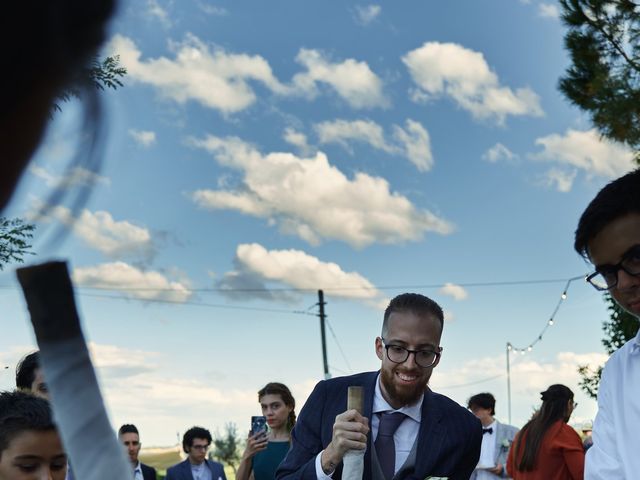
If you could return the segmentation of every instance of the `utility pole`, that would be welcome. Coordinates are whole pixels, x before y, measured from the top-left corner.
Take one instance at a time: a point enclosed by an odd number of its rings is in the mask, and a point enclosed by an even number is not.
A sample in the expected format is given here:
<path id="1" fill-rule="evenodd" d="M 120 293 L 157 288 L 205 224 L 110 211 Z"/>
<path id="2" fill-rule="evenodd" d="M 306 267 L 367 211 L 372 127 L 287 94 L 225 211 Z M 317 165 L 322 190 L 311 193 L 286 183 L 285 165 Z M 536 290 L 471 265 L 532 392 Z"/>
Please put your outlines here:
<path id="1" fill-rule="evenodd" d="M 321 333 L 322 351 L 323 356 L 324 376 L 326 380 L 332 377 L 329 372 L 326 345 L 325 320 L 326 317 L 324 308 L 325 304 L 324 299 L 324 295 L 322 290 L 318 290 L 318 300 L 320 324 Z"/>

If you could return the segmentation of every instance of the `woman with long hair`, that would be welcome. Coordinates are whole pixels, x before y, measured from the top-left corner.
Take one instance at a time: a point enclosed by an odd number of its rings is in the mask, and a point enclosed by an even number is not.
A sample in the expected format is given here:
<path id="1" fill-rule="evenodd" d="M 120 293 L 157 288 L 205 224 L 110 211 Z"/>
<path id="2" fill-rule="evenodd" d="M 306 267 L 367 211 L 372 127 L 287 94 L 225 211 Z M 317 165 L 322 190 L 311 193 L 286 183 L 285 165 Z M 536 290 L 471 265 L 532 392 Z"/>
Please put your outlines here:
<path id="1" fill-rule="evenodd" d="M 247 442 L 236 476 L 236 480 L 274 480 L 277 468 L 286 455 L 289 449 L 291 437 L 290 433 L 296 422 L 295 401 L 288 387 L 282 383 L 270 382 L 258 392 L 258 398 L 263 414 L 266 418 L 268 430 L 263 432 L 250 433 Z"/>
<path id="2" fill-rule="evenodd" d="M 584 450 L 579 436 L 573 428 L 566 425 L 576 405 L 573 393 L 568 387 L 560 384 L 554 384 L 541 394 L 542 404 L 540 408 L 516 436 L 510 450 L 507 466 L 507 473 L 515 480 L 582 480 L 584 475 Z"/>

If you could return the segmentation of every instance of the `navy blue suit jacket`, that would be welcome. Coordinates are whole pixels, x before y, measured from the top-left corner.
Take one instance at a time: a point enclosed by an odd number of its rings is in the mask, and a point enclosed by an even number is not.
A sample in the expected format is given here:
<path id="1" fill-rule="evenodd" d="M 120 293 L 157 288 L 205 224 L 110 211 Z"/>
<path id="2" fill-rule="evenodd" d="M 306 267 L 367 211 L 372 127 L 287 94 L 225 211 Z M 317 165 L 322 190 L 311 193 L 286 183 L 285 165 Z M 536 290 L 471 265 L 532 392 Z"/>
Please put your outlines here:
<path id="1" fill-rule="evenodd" d="M 171 467 L 167 471 L 166 480 L 193 480 L 193 476 L 191 470 L 191 466 L 188 459 Z M 209 460 L 205 460 L 206 465 L 212 471 L 212 480 L 226 480 L 226 478 L 222 464 Z"/>
<path id="2" fill-rule="evenodd" d="M 404 480 L 424 480 L 427 476 L 444 477 L 454 480 L 468 480 L 478 462 L 482 438 L 482 429 L 480 421 L 466 409 L 445 396 L 437 394 L 428 389 L 425 393 L 422 409 L 422 416 L 417 442 L 416 464 L 414 471 L 405 476 Z M 346 410 L 348 386 L 362 386 L 364 390 L 364 417 L 371 418 L 377 372 L 369 372 L 319 382 L 302 409 L 292 432 L 292 445 L 288 454 L 277 470 L 276 476 L 277 480 L 316 480 L 315 458 L 331 441 L 335 417 Z M 371 435 L 369 435 L 364 461 L 363 480 L 371 480 Z M 340 480 L 343 466 L 339 465 L 332 476 L 334 480 Z"/>
<path id="3" fill-rule="evenodd" d="M 140 463 L 140 465 L 143 477 L 143 480 L 156 480 L 157 476 L 156 474 L 156 470 L 152 467 L 149 466 L 142 463 Z"/>

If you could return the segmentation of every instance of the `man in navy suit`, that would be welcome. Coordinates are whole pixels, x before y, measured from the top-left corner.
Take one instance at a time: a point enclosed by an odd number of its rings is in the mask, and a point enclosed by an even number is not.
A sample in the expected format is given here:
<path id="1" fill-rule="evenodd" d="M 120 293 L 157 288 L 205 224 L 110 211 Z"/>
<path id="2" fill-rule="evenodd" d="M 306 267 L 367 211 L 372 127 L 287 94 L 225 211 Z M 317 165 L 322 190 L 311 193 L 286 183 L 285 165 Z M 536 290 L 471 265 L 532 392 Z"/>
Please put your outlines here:
<path id="1" fill-rule="evenodd" d="M 133 480 L 156 480 L 156 472 L 154 468 L 144 464 L 139 461 L 139 454 L 141 447 L 139 432 L 136 426 L 132 424 L 126 424 L 121 426 L 118 432 L 118 438 L 127 451 L 127 453 L 133 469 Z"/>
<path id="2" fill-rule="evenodd" d="M 385 311 L 381 335 L 375 339 L 375 352 L 381 363 L 381 371 L 364 373 L 319 382 L 301 411 L 292 434 L 292 447 L 276 473 L 277 480 L 338 480 L 342 478 L 344 455 L 349 450 L 365 450 L 362 480 L 423 480 L 430 477 L 468 480 L 478 462 L 482 437 L 481 422 L 466 409 L 449 399 L 430 390 L 428 384 L 432 371 L 438 364 L 442 350 L 440 346 L 443 324 L 443 312 L 439 305 L 427 297 L 411 292 L 394 297 Z M 364 402 L 362 415 L 355 410 L 346 410 L 348 386 L 363 386 Z"/>
<path id="3" fill-rule="evenodd" d="M 184 434 L 182 445 L 184 451 L 189 457 L 184 461 L 171 467 L 167 470 L 166 480 L 226 480 L 223 465 L 217 462 L 211 461 L 206 459 L 207 451 L 212 441 L 211 435 L 209 431 L 200 427 L 193 427 Z"/>

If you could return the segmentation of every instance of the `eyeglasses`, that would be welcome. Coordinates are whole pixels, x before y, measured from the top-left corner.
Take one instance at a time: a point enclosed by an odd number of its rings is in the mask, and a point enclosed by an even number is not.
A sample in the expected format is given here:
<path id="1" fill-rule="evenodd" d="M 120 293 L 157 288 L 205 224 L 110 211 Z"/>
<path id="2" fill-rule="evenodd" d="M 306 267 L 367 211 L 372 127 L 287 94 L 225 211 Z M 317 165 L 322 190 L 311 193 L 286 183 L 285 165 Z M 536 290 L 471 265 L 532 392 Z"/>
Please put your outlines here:
<path id="1" fill-rule="evenodd" d="M 387 357 L 391 362 L 400 364 L 406 362 L 410 354 L 414 354 L 414 357 L 416 364 L 424 368 L 428 368 L 434 365 L 438 360 L 442 352 L 430 350 L 410 350 L 398 345 L 389 345 L 385 344 L 384 347 L 386 351 Z M 386 342 L 383 338 L 382 342 Z"/>
<path id="2" fill-rule="evenodd" d="M 586 281 L 595 287 L 599 291 L 614 289 L 618 283 L 618 274 L 619 270 L 623 270 L 629 275 L 636 276 L 640 275 L 640 245 L 635 245 L 625 252 L 620 261 L 614 265 L 605 265 L 597 267 L 595 272 L 586 277 Z"/>
<path id="3" fill-rule="evenodd" d="M 191 448 L 195 450 L 203 450 L 205 451 L 209 449 L 210 445 L 192 445 Z"/>
<path id="4" fill-rule="evenodd" d="M 578 405 L 578 402 L 572 402 L 573 409 L 576 409 Z"/>

